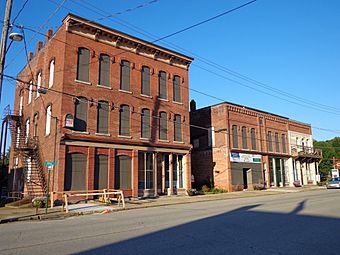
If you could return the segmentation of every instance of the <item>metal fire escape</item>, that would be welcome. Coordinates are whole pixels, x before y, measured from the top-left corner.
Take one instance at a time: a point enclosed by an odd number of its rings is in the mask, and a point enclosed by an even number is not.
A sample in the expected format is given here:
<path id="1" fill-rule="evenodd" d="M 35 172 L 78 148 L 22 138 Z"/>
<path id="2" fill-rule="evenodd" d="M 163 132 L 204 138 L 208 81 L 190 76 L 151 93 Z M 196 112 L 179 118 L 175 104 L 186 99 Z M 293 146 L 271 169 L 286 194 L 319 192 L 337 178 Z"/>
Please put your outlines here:
<path id="1" fill-rule="evenodd" d="M 23 177 L 25 185 L 26 191 L 24 188 L 25 196 L 31 198 L 45 195 L 47 187 L 46 177 L 44 171 L 44 167 L 42 162 L 42 158 L 40 153 L 38 136 L 30 137 L 26 131 L 26 127 L 23 122 L 23 117 L 18 114 L 14 114 L 8 111 L 3 121 L 3 127 L 6 122 L 6 129 L 8 125 L 11 131 L 12 148 L 11 148 L 13 164 L 14 168 L 18 169 L 21 168 L 23 172 Z"/>

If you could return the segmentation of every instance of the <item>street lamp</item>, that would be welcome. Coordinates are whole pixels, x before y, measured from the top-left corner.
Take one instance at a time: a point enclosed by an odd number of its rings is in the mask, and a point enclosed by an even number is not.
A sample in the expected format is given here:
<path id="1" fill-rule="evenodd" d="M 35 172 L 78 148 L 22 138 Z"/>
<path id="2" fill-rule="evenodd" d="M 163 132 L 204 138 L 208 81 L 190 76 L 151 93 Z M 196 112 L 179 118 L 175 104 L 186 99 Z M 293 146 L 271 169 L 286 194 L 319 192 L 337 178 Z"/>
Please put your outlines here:
<path id="1" fill-rule="evenodd" d="M 23 35 L 19 33 L 14 32 L 10 34 L 9 37 L 12 41 L 22 41 L 24 37 L 23 36 Z"/>

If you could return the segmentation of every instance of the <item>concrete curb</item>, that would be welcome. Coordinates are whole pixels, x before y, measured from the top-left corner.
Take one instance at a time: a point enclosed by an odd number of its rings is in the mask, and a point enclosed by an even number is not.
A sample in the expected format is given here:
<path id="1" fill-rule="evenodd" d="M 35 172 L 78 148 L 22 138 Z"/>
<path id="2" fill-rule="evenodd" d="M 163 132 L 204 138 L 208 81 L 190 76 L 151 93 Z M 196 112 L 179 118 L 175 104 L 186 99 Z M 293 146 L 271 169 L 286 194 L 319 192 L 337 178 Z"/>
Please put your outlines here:
<path id="1" fill-rule="evenodd" d="M 128 207 L 124 208 L 111 208 L 107 209 L 107 213 L 111 213 L 129 210 L 141 209 L 165 206 L 185 204 L 202 202 L 215 201 L 234 199 L 248 198 L 258 196 L 278 195 L 280 194 L 302 192 L 321 190 L 326 189 L 323 187 L 317 187 L 309 189 L 290 190 L 270 189 L 262 191 L 237 192 L 229 193 L 213 194 L 209 194 L 200 196 L 186 197 L 182 197 L 174 198 L 170 201 L 155 200 L 155 203 L 147 203 L 135 204 L 127 202 Z M 29 215 L 11 217 L 0 219 L 0 224 L 23 221 L 33 221 L 40 220 L 38 221 L 49 220 L 58 220 L 78 216 L 96 214 L 102 213 L 104 211 L 101 209 L 99 210 L 91 210 L 79 212 L 50 212 L 49 214 Z"/>

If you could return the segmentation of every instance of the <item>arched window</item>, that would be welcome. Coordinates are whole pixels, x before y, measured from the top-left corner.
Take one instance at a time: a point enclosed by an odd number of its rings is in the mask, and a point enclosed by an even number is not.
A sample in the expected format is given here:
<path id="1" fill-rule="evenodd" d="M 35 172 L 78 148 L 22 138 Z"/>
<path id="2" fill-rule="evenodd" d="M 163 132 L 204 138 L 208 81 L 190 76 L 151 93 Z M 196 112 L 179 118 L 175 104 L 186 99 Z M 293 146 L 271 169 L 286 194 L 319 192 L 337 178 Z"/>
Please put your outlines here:
<path id="1" fill-rule="evenodd" d="M 105 54 L 101 54 L 99 58 L 99 85 L 110 87 L 110 58 L 109 56 Z"/>
<path id="2" fill-rule="evenodd" d="M 181 92 L 180 81 L 180 77 L 176 75 L 175 75 L 173 79 L 173 100 L 176 102 L 181 102 Z"/>
<path id="3" fill-rule="evenodd" d="M 30 104 L 32 100 L 33 90 L 33 83 L 31 80 L 29 83 L 29 89 L 28 100 L 28 104 Z"/>
<path id="4" fill-rule="evenodd" d="M 122 105 L 120 108 L 120 120 L 119 131 L 119 135 L 126 136 L 130 136 L 130 109 L 128 105 Z"/>
<path id="5" fill-rule="evenodd" d="M 238 148 L 238 134 L 237 125 L 233 125 L 232 128 L 232 134 L 233 148 Z"/>
<path id="6" fill-rule="evenodd" d="M 25 127 L 26 131 L 25 142 L 28 143 L 30 131 L 30 120 L 28 119 L 27 118 Z"/>
<path id="7" fill-rule="evenodd" d="M 181 115 L 176 114 L 175 116 L 174 114 L 174 141 L 178 141 L 181 142 L 182 140 L 182 126 Z"/>
<path id="8" fill-rule="evenodd" d="M 78 54 L 77 73 L 77 80 L 87 82 L 89 82 L 89 73 L 90 55 L 90 50 L 86 49 L 88 48 L 84 48 L 80 47 L 82 48 L 78 48 Z"/>
<path id="9" fill-rule="evenodd" d="M 74 130 L 83 132 L 87 131 L 87 117 L 88 105 L 88 101 L 87 99 L 83 97 L 78 97 L 80 98 L 76 98 L 75 103 L 75 109 L 74 126 Z"/>
<path id="10" fill-rule="evenodd" d="M 141 137 L 144 138 L 150 138 L 150 110 L 148 109 L 142 109 L 141 118 Z"/>
<path id="11" fill-rule="evenodd" d="M 247 138 L 247 129 L 244 125 L 242 128 L 242 148 L 244 149 L 248 149 Z"/>
<path id="12" fill-rule="evenodd" d="M 160 112 L 159 115 L 159 139 L 162 140 L 167 140 L 167 113 L 165 112 Z"/>
<path id="13" fill-rule="evenodd" d="M 146 95 L 150 95 L 150 68 L 146 66 L 143 66 L 141 72 L 141 80 L 142 84 L 141 85 L 141 94 Z"/>
<path id="14" fill-rule="evenodd" d="M 267 139 L 268 151 L 271 152 L 273 151 L 272 136 L 272 132 L 270 131 L 268 131 L 267 135 Z"/>
<path id="15" fill-rule="evenodd" d="M 19 116 L 22 116 L 23 106 L 23 98 L 24 100 L 23 95 L 24 94 L 23 91 L 24 90 L 20 91 L 19 107 Z"/>
<path id="16" fill-rule="evenodd" d="M 252 128 L 251 131 L 251 136 L 252 146 L 252 150 L 256 150 L 257 149 L 256 140 L 256 132 L 255 128 Z"/>
<path id="17" fill-rule="evenodd" d="M 282 152 L 285 153 L 287 152 L 286 147 L 286 138 L 285 134 L 282 134 L 281 138 L 282 142 Z"/>
<path id="18" fill-rule="evenodd" d="M 167 85 L 166 72 L 162 71 L 161 71 L 159 73 L 159 98 L 163 99 L 167 99 Z"/>
<path id="19" fill-rule="evenodd" d="M 120 89 L 126 91 L 130 91 L 130 65 L 129 61 L 123 60 L 121 61 L 120 70 L 121 74 L 120 85 Z"/>
<path id="20" fill-rule="evenodd" d="M 100 101 L 98 102 L 97 111 L 97 133 L 101 133 L 106 134 L 108 133 L 108 128 L 109 110 L 109 106 L 108 102 L 104 101 Z"/>
<path id="21" fill-rule="evenodd" d="M 39 90 L 41 87 L 42 75 L 41 71 L 40 71 L 37 76 L 37 88 L 36 97 L 39 97 L 40 95 Z"/>
<path id="22" fill-rule="evenodd" d="M 55 61 L 54 59 L 50 61 L 49 72 L 49 81 L 48 85 L 50 89 L 53 86 L 54 82 L 54 73 L 55 65 Z"/>
<path id="23" fill-rule="evenodd" d="M 38 113 L 35 113 L 33 119 L 33 137 L 39 136 L 38 135 Z"/>
<path id="24" fill-rule="evenodd" d="M 50 134 L 51 128 L 52 111 L 52 107 L 50 104 L 46 109 L 46 118 L 45 133 L 46 136 Z"/>
<path id="25" fill-rule="evenodd" d="M 279 134 L 277 133 L 275 133 L 275 150 L 276 152 L 280 152 L 279 136 Z"/>

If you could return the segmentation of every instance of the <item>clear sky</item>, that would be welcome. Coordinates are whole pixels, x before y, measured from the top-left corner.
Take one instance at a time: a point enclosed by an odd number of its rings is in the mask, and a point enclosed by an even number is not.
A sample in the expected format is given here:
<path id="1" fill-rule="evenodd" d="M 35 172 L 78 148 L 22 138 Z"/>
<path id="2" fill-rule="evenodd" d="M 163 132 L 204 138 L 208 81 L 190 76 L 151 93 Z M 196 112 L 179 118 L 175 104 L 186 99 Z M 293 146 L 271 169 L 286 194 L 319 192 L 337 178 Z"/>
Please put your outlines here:
<path id="1" fill-rule="evenodd" d="M 311 124 L 314 138 L 318 140 L 326 140 L 340 135 L 340 0 L 258 0 L 250 5 L 179 34 L 156 43 L 195 58 L 190 70 L 190 98 L 196 100 L 198 108 L 221 102 L 219 99 L 270 112 Z M 49 27 L 55 30 L 59 27 L 64 16 L 69 12 L 146 40 L 152 41 L 212 17 L 250 1 L 248 0 L 139 0 L 134 1 L 130 0 L 30 0 L 14 23 L 40 31 L 44 34 Z M 23 42 L 14 42 L 6 55 L 6 65 L 5 74 L 16 76 L 26 63 L 26 59 Z M 1 112 L 8 103 L 13 107 L 15 84 L 4 79 L 1 103 Z M 28 51 L 35 51 L 36 42 L 40 40 L 44 41 L 44 36 L 25 29 Z M 13 0 L 12 20 L 16 15 L 26 0 Z M 5 5 L 5 0 L 0 2 L 0 19 L 3 20 Z M 14 27 L 12 32 L 19 32 Z M 208 95 L 201 94 L 194 91 L 202 92 Z"/>

